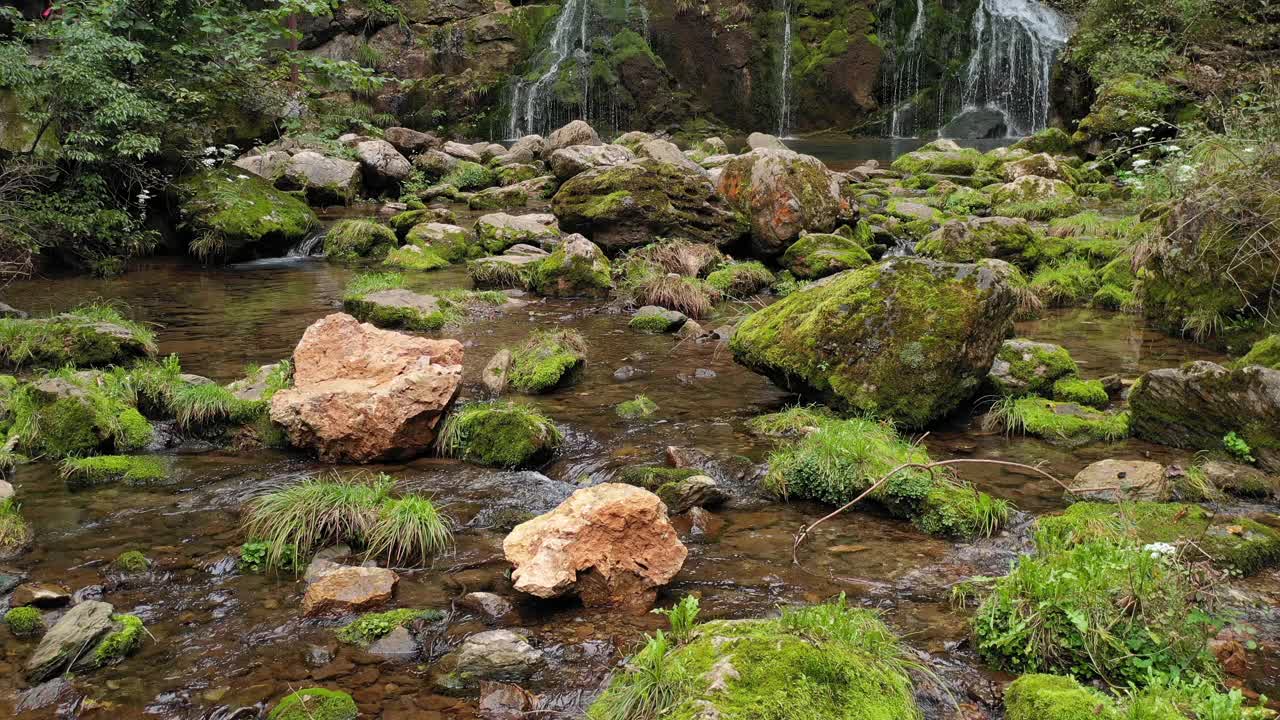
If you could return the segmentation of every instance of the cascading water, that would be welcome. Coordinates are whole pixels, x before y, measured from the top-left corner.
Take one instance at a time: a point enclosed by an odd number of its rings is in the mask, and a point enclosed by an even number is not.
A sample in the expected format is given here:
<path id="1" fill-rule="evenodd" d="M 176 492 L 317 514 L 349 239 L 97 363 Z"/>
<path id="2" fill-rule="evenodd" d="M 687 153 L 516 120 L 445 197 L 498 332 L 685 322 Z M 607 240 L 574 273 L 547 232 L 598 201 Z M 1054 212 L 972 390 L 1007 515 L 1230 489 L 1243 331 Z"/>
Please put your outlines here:
<path id="1" fill-rule="evenodd" d="M 894 68 L 892 104 L 893 109 L 890 124 L 890 135 L 897 138 L 913 136 L 915 128 L 913 108 L 916 96 L 920 90 L 920 69 L 923 56 L 919 51 L 920 42 L 925 30 L 926 16 L 924 0 L 916 0 L 916 16 L 908 33 L 904 47 L 899 51 L 904 58 L 894 63 Z"/>
<path id="2" fill-rule="evenodd" d="M 286 257 L 294 258 L 299 257 L 308 257 L 320 254 L 321 247 L 327 231 L 318 231 L 310 234 L 305 237 L 296 245 L 288 250 Z"/>
<path id="3" fill-rule="evenodd" d="M 507 132 L 510 140 L 532 133 L 545 134 L 573 119 L 584 119 L 589 107 L 591 57 L 588 33 L 588 22 L 590 11 L 590 0 L 567 0 L 557 18 L 546 53 L 552 59 L 549 67 L 535 80 L 517 79 L 513 87 Z M 569 63 L 575 63 L 575 73 L 582 76 L 582 103 L 573 107 L 564 107 L 555 91 L 556 82 Z"/>
<path id="4" fill-rule="evenodd" d="M 981 0 L 973 21 L 973 45 L 964 83 L 962 115 L 974 111 L 994 111 L 1003 116 L 1007 136 L 1020 136 L 1032 134 L 1047 127 L 1049 120 L 1051 70 L 1055 61 L 1069 39 L 1072 29 L 1071 22 L 1053 9 L 1035 0 Z"/>
<path id="5" fill-rule="evenodd" d="M 790 0 L 784 0 L 784 26 L 782 46 L 782 61 L 779 80 L 779 111 L 777 137 L 785 137 L 790 118 L 790 100 L 789 96 L 790 86 L 791 40 L 791 29 Z"/>

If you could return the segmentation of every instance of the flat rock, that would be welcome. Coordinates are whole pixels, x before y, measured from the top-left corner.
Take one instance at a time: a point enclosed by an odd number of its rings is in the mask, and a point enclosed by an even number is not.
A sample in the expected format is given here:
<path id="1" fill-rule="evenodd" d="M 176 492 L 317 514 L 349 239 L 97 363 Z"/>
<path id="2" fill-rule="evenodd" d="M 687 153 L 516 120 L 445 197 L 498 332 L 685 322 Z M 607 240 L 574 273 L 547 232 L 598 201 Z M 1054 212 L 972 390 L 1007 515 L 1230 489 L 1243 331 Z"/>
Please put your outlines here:
<path id="1" fill-rule="evenodd" d="M 115 610 L 109 603 L 94 601 L 88 601 L 74 607 L 65 614 L 46 633 L 25 666 L 26 677 L 29 682 L 36 683 L 46 680 L 58 673 L 82 652 L 90 651 L 99 639 L 113 627 L 112 615 Z"/>
<path id="2" fill-rule="evenodd" d="M 479 633 L 468 637 L 454 654 L 455 672 L 459 678 L 468 683 L 474 680 L 494 680 L 517 681 L 528 678 L 543 662 L 543 652 L 532 647 L 524 637 L 510 630 L 499 629 Z"/>
<path id="3" fill-rule="evenodd" d="M 71 601 L 71 593 L 65 588 L 54 583 L 33 582 L 19 585 L 14 591 L 9 601 L 10 607 L 31 606 L 47 609 L 65 606 Z"/>
<path id="4" fill-rule="evenodd" d="M 303 599 L 303 614 L 308 617 L 343 615 L 370 609 L 386 603 L 391 599 L 399 578 L 393 571 L 384 568 L 354 567 L 347 566 L 326 573 L 320 579 L 308 586 Z"/>
<path id="5" fill-rule="evenodd" d="M 1139 501 L 1165 501 L 1169 499 L 1169 487 L 1164 466 L 1154 462 L 1134 460 L 1106 459 L 1092 464 L 1080 471 L 1068 485 L 1068 495 L 1076 499 L 1106 502 Z"/>

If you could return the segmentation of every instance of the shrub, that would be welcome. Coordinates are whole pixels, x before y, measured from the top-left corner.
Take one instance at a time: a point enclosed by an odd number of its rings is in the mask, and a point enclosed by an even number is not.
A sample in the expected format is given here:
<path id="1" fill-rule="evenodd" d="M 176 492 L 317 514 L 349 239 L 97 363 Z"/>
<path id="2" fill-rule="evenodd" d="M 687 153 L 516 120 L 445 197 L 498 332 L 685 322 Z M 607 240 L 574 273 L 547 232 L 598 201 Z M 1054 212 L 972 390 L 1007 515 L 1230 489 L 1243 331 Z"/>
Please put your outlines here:
<path id="1" fill-rule="evenodd" d="M 432 621 L 441 619 L 443 614 L 435 610 L 398 609 L 385 612 L 365 614 L 345 625 L 337 631 L 337 636 L 340 641 L 345 643 L 364 646 L 415 620 L 421 619 Z"/>
<path id="2" fill-rule="evenodd" d="M 43 625 L 43 616 L 37 608 L 28 606 L 11 608 L 4 614 L 4 621 L 15 636 L 24 637 L 37 633 Z"/>
<path id="3" fill-rule="evenodd" d="M 491 467 L 516 468 L 536 464 L 553 453 L 563 440 L 563 435 L 551 420 L 530 405 L 495 401 L 469 404 L 456 410 L 447 418 L 438 438 L 438 445 L 442 454 Z"/>
<path id="4" fill-rule="evenodd" d="M 1255 462 L 1255 458 L 1252 454 L 1252 449 L 1247 442 L 1234 431 L 1230 431 L 1223 438 L 1223 446 L 1229 455 L 1240 462 L 1251 464 Z"/>
<path id="5" fill-rule="evenodd" d="M 168 477 L 168 469 L 163 459 L 153 456 L 110 455 L 81 458 L 69 458 L 61 463 L 61 475 L 70 487 L 74 488 L 121 481 L 136 485 L 140 485 L 162 481 Z"/>
<path id="6" fill-rule="evenodd" d="M 658 405 L 645 395 L 638 395 L 632 400 L 621 403 L 615 407 L 615 413 L 620 417 L 626 419 L 635 419 L 646 418 L 654 414 L 658 409 Z"/>
<path id="7" fill-rule="evenodd" d="M 662 241 L 639 248 L 628 253 L 628 260 L 639 259 L 657 266 L 663 273 L 673 273 L 689 277 L 699 277 L 725 260 L 724 255 L 713 245 L 680 239 Z"/>
<path id="8" fill-rule="evenodd" d="M 585 363 L 586 342 L 582 335 L 573 330 L 534 331 L 522 345 L 512 351 L 512 362 L 508 372 L 508 384 L 517 391 L 534 394 L 547 392 L 568 382 Z"/>

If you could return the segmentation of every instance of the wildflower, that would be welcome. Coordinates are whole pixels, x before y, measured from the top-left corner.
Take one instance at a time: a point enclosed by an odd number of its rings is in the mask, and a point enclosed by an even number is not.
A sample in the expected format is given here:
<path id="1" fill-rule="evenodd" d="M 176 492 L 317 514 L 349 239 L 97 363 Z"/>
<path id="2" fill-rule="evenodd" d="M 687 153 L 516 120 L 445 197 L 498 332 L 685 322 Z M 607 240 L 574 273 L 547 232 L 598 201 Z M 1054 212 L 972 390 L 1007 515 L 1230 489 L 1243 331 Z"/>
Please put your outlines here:
<path id="1" fill-rule="evenodd" d="M 1144 135 L 1150 132 L 1152 128 L 1144 126 L 1138 126 L 1132 130 L 1134 135 Z"/>
<path id="2" fill-rule="evenodd" d="M 204 149 L 204 155 L 212 155 L 218 153 L 218 148 L 215 146 L 209 146 Z"/>
<path id="3" fill-rule="evenodd" d="M 1150 160 L 1144 159 L 1138 159 L 1133 162 L 1133 167 L 1136 169 L 1144 167 L 1150 164 Z"/>
<path id="4" fill-rule="evenodd" d="M 1157 542 L 1143 546 L 1142 551 L 1148 553 L 1152 559 L 1161 559 L 1165 557 L 1171 557 L 1176 554 L 1177 549 L 1174 545 L 1163 542 Z"/>
<path id="5" fill-rule="evenodd" d="M 203 164 L 208 167 L 212 167 L 217 163 L 216 159 L 212 158 L 206 158 L 202 160 Z"/>

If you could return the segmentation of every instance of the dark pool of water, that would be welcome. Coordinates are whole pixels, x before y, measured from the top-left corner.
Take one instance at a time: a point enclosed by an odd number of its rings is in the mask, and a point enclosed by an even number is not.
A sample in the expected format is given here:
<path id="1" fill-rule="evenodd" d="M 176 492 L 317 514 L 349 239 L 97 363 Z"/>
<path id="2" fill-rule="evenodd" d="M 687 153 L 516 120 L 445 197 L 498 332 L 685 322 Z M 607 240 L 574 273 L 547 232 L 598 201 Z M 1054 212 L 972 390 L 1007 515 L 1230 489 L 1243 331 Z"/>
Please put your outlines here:
<path id="1" fill-rule="evenodd" d="M 378 664 L 362 653 L 342 646 L 335 661 L 317 669 L 301 661 L 309 644 L 333 645 L 332 626 L 300 619 L 302 584 L 290 577 L 272 578 L 234 573 L 239 507 L 250 495 L 325 468 L 297 454 L 263 452 L 174 454 L 172 483 L 149 488 L 120 486 L 70 493 L 50 463 L 23 466 L 13 480 L 37 536 L 34 550 L 10 564 L 35 579 L 61 582 L 71 588 L 104 583 L 108 602 L 143 617 L 153 637 L 136 657 L 78 683 L 96 700 L 112 704 L 105 717 L 226 718 L 228 709 L 270 701 L 293 688 L 322 685 L 351 691 L 370 717 L 473 717 L 475 697 L 449 698 L 432 691 L 430 665 Z M 590 341 L 589 363 L 576 386 L 533 400 L 565 428 L 569 445 L 544 472 L 555 479 L 600 481 L 627 464 L 661 462 L 668 446 L 698 449 L 714 459 L 713 470 L 731 487 L 747 490 L 770 446 L 745 431 L 747 419 L 782 407 L 795 399 L 735 363 L 725 347 L 636 334 L 626 328 L 627 316 L 583 301 L 533 299 L 530 304 L 449 332 L 467 345 L 463 397 L 481 397 L 480 370 L 492 354 L 538 328 L 573 327 Z M 905 523 L 864 513 L 844 515 L 825 525 L 803 554 L 808 571 L 791 564 L 794 532 L 828 511 L 817 506 L 747 500 L 715 514 L 723 526 L 710 537 L 687 537 L 690 559 L 660 603 L 696 591 L 709 617 L 749 617 L 768 613 L 781 604 L 818 601 L 847 590 L 854 602 L 880 607 L 915 647 L 974 666 L 965 649 L 967 611 L 952 609 L 935 585 L 980 570 L 953 544 L 923 535 Z M 352 271 L 312 258 L 225 267 L 203 267 L 181 259 L 145 259 L 122 279 L 42 278 L 9 287 L 5 302 L 42 314 L 97 298 L 123 303 L 133 318 L 155 324 L 161 353 L 179 353 L 185 369 L 224 382 L 239 377 L 245 365 L 286 358 L 309 323 L 338 309 L 341 292 Z M 594 612 L 572 603 L 525 604 L 519 622 L 555 660 L 530 686 L 572 707 L 597 688 L 609 668 L 661 619 Z M 1019 325 L 1019 334 L 1066 345 L 1090 377 L 1118 373 L 1132 378 L 1146 369 L 1214 356 L 1202 348 L 1153 332 L 1133 316 L 1072 309 Z M 1134 441 L 1067 451 L 1036 440 L 982 433 L 969 412 L 960 412 L 923 440 L 935 457 L 985 457 L 1037 463 L 1064 480 L 1093 460 L 1119 455 L 1185 462 L 1186 455 Z M 510 592 L 496 531 L 461 530 L 456 553 L 431 569 L 404 572 L 397 604 L 447 609 L 461 592 L 482 589 Z M 374 469 L 393 473 L 404 488 L 430 492 L 460 524 L 507 491 L 513 476 L 443 460 L 427 459 Z M 1064 506 L 1059 486 L 1038 476 L 980 467 L 962 473 L 981 488 L 1036 514 Z M 11 707 L 23 685 L 18 670 L 34 644 L 6 636 L 0 652 L 0 716 Z M 143 549 L 157 562 L 153 574 L 123 582 L 105 572 L 106 563 L 126 549 Z M 655 419 L 628 422 L 615 417 L 613 406 L 640 393 L 661 406 Z M 415 277 L 414 286 L 424 290 L 470 286 L 464 271 L 451 269 Z M 483 625 L 460 614 L 438 646 L 442 651 Z M 729 305 L 703 324 L 713 328 L 749 311 L 749 305 Z M 871 579 L 876 589 L 833 581 L 831 575 Z M 639 370 L 634 379 L 619 382 L 613 372 L 626 365 Z M 986 555 L 1006 564 L 1012 555 Z"/>
<path id="2" fill-rule="evenodd" d="M 888 164 L 901 155 L 918 149 L 937 138 L 850 137 L 842 135 L 821 135 L 808 137 L 784 139 L 784 143 L 792 150 L 817 157 L 834 170 L 847 170 L 869 160 L 876 160 L 883 164 Z M 956 140 L 959 145 L 985 151 L 1012 144 L 1017 139 L 994 139 L 990 140 Z"/>

